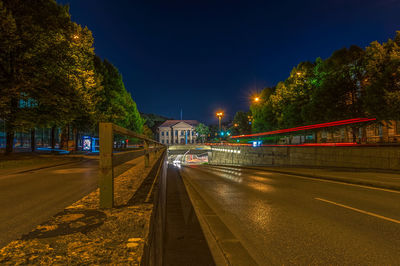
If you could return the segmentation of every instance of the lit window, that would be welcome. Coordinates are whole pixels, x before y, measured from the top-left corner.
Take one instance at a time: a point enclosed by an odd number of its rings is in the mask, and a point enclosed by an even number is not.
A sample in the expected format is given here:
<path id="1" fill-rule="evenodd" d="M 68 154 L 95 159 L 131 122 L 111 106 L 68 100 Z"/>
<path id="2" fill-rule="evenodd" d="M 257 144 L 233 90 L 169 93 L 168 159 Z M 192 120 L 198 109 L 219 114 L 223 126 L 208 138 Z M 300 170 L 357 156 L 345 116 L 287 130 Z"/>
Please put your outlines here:
<path id="1" fill-rule="evenodd" d="M 167 136 L 169 136 L 169 132 L 167 130 L 166 135 Z"/>
<path id="2" fill-rule="evenodd" d="M 164 136 L 164 132 L 163 131 L 161 135 Z"/>

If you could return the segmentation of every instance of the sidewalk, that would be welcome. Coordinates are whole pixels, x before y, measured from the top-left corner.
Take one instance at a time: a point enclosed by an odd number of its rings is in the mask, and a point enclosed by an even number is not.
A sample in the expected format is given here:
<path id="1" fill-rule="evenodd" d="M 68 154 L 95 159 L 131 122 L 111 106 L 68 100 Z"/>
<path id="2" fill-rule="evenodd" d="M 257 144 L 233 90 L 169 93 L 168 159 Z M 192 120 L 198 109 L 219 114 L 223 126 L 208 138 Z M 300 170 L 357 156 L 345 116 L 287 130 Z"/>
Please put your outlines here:
<path id="1" fill-rule="evenodd" d="M 252 169 L 259 169 L 259 170 L 299 176 L 315 178 L 329 180 L 347 183 L 361 185 L 370 186 L 379 188 L 396 190 L 400 191 L 400 171 L 399 173 L 392 171 L 385 171 L 362 169 L 327 168 L 292 167 L 276 166 L 272 167 L 256 166 L 236 166 L 238 167 Z"/>
<path id="2" fill-rule="evenodd" d="M 127 162 L 131 168 L 116 178 L 114 182 L 115 198 L 115 207 L 111 209 L 100 209 L 98 205 L 99 199 L 99 189 L 93 192 L 52 217 L 46 222 L 38 226 L 32 231 L 24 235 L 18 240 L 12 242 L 0 249 L 0 265 L 24 265 L 28 264 L 43 265 L 76 265 L 80 264 L 87 265 L 102 265 L 106 264 L 119 265 L 139 265 L 142 257 L 148 234 L 150 219 L 154 204 L 145 200 L 153 194 L 152 187 L 157 162 L 151 155 L 151 167 L 144 168 L 144 158 L 140 157 Z"/>

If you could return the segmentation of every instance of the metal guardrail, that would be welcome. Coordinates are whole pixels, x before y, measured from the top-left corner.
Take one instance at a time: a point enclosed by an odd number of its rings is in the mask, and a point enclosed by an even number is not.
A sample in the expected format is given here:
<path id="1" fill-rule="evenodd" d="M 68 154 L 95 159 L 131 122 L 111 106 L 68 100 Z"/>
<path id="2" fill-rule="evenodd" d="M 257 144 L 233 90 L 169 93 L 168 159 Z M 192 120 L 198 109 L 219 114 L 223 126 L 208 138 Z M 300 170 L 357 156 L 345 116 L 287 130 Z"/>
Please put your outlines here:
<path id="1" fill-rule="evenodd" d="M 144 144 L 143 154 L 144 154 L 145 167 L 150 166 L 150 151 L 156 152 L 161 149 L 165 149 L 166 146 L 141 134 L 132 131 L 116 125 L 112 123 L 99 123 L 99 141 L 100 145 L 99 162 L 100 174 L 99 178 L 100 198 L 100 208 L 112 208 L 114 205 L 114 167 L 131 160 L 133 155 L 138 153 L 138 151 L 128 151 L 117 153 L 113 153 L 114 133 L 143 140 Z M 153 147 L 149 147 L 151 143 Z"/>

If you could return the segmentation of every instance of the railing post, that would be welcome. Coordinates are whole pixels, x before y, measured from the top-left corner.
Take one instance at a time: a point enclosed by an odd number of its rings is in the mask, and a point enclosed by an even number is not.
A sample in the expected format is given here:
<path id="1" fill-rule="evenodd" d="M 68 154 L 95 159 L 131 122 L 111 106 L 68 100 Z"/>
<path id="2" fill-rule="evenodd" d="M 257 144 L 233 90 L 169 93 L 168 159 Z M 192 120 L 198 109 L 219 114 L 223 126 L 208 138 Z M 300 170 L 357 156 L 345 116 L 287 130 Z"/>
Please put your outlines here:
<path id="1" fill-rule="evenodd" d="M 114 199 L 113 168 L 112 162 L 113 140 L 113 132 L 112 123 L 99 123 L 99 133 L 100 155 L 100 176 L 99 180 L 100 196 L 100 208 L 112 208 Z"/>
<path id="2" fill-rule="evenodd" d="M 145 167 L 149 167 L 150 163 L 149 145 L 149 142 L 145 140 L 144 140 L 145 156 Z"/>

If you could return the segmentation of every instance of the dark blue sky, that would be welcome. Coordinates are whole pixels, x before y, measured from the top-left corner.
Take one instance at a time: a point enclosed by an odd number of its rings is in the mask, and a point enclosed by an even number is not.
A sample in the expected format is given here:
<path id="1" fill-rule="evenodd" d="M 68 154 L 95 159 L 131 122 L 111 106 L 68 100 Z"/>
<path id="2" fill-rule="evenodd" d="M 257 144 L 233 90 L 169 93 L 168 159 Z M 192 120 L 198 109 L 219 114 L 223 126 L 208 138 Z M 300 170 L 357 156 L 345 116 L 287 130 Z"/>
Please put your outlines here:
<path id="1" fill-rule="evenodd" d="M 117 0 L 57 0 L 63 4 L 69 3 L 73 21 L 86 26 L 92 31 L 95 39 L 95 51 L 101 58 L 106 58 L 114 64 L 122 74 L 126 88 L 130 91 L 140 111 L 178 118 L 182 107 L 184 119 L 196 119 L 208 123 L 217 121 L 213 112 L 222 107 L 231 118 L 237 110 L 247 110 L 249 103 L 248 98 L 252 91 L 259 90 L 266 86 L 272 86 L 289 75 L 290 70 L 301 61 L 314 60 L 318 57 L 326 58 L 335 50 L 355 44 L 363 48 L 375 40 L 384 41 L 394 36 L 396 30 L 400 30 L 400 0 L 363 0 L 357 1 L 347 0 L 291 1 L 287 0 L 271 1 L 186 1 L 157 1 L 145 0 L 139 1 Z"/>

